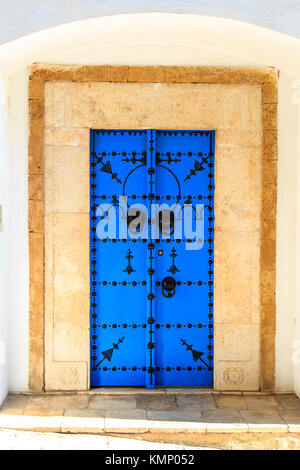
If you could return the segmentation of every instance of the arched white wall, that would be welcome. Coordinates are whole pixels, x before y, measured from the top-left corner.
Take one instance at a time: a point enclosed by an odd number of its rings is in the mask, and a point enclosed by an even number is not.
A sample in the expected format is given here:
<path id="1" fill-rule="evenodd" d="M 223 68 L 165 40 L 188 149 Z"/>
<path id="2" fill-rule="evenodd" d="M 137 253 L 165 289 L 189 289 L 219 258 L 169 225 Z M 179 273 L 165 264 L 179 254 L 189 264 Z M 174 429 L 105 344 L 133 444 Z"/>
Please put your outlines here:
<path id="1" fill-rule="evenodd" d="M 71 22 L 92 18 L 109 16 L 118 14 L 151 13 L 165 13 L 203 15 L 237 20 L 250 23 L 293 36 L 299 37 L 300 7 L 298 0 L 212 0 L 132 0 L 128 2 L 121 0 L 63 0 L 45 0 L 41 2 L 36 0 L 2 0 L 0 6 L 0 43 L 4 43 L 40 30 Z"/>
<path id="2" fill-rule="evenodd" d="M 85 63 L 107 63 L 108 59 L 110 64 L 147 64 L 151 62 L 160 65 L 190 64 L 199 65 L 202 58 L 201 51 L 205 51 L 204 56 L 204 63 L 212 63 L 215 52 L 229 56 L 237 64 L 246 62 L 264 66 L 273 66 L 291 75 L 300 76 L 300 63 L 296 58 L 300 56 L 300 41 L 293 37 L 240 21 L 196 15 L 185 15 L 148 13 L 144 14 L 120 15 L 95 18 L 67 24 L 44 30 L 7 43 L 0 46 L 0 69 L 9 75 L 33 62 L 54 62 L 60 60 L 69 63 L 79 63 L 86 49 L 94 50 L 94 55 L 88 54 Z"/>
<path id="3" fill-rule="evenodd" d="M 297 135 L 297 106 L 292 103 L 292 84 L 295 78 L 300 78 L 300 63 L 294 59 L 300 56 L 300 42 L 294 38 L 258 27 L 236 21 L 190 15 L 142 14 L 100 18 L 64 25 L 37 33 L 0 46 L 0 67 L 10 78 L 10 110 L 9 127 L 10 144 L 9 155 L 10 163 L 8 167 L 10 188 L 8 209 L 10 213 L 9 254 L 10 261 L 9 290 L 10 333 L 9 338 L 9 390 L 25 390 L 27 386 L 28 356 L 28 264 L 27 231 L 27 92 L 28 66 L 34 62 L 76 64 L 211 65 L 229 65 L 274 66 L 280 69 L 279 92 L 279 147 L 277 263 L 278 276 L 277 283 L 277 321 L 278 325 L 276 349 L 276 386 L 279 391 L 293 391 L 295 375 L 291 359 L 291 343 L 295 333 L 295 321 L 298 305 L 296 301 L 295 254 L 297 242 L 295 219 L 297 215 Z M 20 271 L 15 275 L 15 268 Z"/>

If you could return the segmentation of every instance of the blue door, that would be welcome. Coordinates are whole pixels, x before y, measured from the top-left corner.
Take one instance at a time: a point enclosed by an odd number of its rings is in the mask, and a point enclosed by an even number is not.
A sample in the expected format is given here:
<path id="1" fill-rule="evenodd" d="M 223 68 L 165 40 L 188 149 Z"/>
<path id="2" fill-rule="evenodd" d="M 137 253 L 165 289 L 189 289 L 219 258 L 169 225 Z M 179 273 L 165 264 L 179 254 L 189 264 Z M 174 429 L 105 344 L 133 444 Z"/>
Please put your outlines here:
<path id="1" fill-rule="evenodd" d="M 91 241 L 91 386 L 144 386 L 151 388 L 158 386 L 213 386 L 213 319 L 214 159 L 214 131 L 126 130 L 91 130 Z"/>

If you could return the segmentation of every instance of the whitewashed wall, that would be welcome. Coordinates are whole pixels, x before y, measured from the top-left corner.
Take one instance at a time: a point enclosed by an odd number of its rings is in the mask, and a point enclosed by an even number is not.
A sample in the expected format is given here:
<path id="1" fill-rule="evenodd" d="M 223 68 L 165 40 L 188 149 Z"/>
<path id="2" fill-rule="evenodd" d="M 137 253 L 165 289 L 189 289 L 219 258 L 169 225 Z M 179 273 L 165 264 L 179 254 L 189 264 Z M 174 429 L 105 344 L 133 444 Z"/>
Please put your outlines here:
<path id="1" fill-rule="evenodd" d="M 9 282 L 8 277 L 9 255 L 8 241 L 9 237 L 9 219 L 8 182 L 9 175 L 8 166 L 8 145 L 7 132 L 8 128 L 7 85 L 6 80 L 0 77 L 0 203 L 2 212 L 3 226 L 2 231 L 0 231 L 0 405 L 8 390 L 8 360 L 7 356 L 8 342 L 8 327 L 7 329 L 9 311 L 8 294 Z"/>
<path id="2" fill-rule="evenodd" d="M 277 263 L 278 276 L 277 287 L 276 388 L 281 391 L 300 390 L 300 378 L 299 367 L 291 364 L 292 342 L 300 336 L 300 298 L 297 294 L 300 278 L 295 252 L 300 254 L 299 229 L 295 221 L 299 221 L 300 179 L 297 175 L 300 159 L 298 106 L 292 103 L 292 85 L 295 79 L 300 77 L 300 63 L 294 59 L 300 56 L 300 44 L 299 40 L 251 25 L 229 20 L 189 15 L 170 15 L 148 14 L 94 19 L 66 25 L 41 32 L 0 46 L 0 68 L 9 74 L 9 160 L 1 154 L 0 159 L 2 167 L 0 178 L 4 179 L 4 189 L 9 177 L 9 202 L 5 202 L 6 210 L 10 215 L 9 231 L 6 242 L 4 236 L 0 233 L 0 256 L 9 255 L 9 272 L 0 274 L 3 292 L 8 294 L 9 305 L 5 307 L 5 295 L 0 301 L 0 339 L 3 321 L 9 311 L 8 360 L 8 386 L 10 390 L 26 390 L 28 366 L 28 260 L 27 227 L 27 82 L 29 65 L 34 61 L 71 64 L 186 65 L 237 65 L 274 66 L 280 69 L 279 94 L 279 149 Z M 0 381 L 0 401 L 6 390 L 6 381 Z"/>
<path id="3" fill-rule="evenodd" d="M 26 69 L 10 76 L 9 109 L 8 123 L 9 129 L 8 135 L 9 139 L 9 256 L 8 289 L 9 301 L 8 344 L 8 364 L 9 390 L 22 390 L 27 389 L 28 375 L 28 333 L 29 329 L 28 320 L 29 291 L 28 274 L 29 267 L 28 256 L 28 228 L 27 224 L 28 216 L 28 165 L 27 160 L 28 120 L 27 103 L 28 73 Z"/>
<path id="4" fill-rule="evenodd" d="M 152 12 L 203 15 L 233 19 L 254 24 L 300 38 L 300 4 L 298 0 L 178 0 L 131 0 L 126 2 L 122 0 L 46 0 L 39 1 L 34 0 L 0 0 L 0 44 L 34 32 L 58 25 L 90 18 L 115 15 Z"/>

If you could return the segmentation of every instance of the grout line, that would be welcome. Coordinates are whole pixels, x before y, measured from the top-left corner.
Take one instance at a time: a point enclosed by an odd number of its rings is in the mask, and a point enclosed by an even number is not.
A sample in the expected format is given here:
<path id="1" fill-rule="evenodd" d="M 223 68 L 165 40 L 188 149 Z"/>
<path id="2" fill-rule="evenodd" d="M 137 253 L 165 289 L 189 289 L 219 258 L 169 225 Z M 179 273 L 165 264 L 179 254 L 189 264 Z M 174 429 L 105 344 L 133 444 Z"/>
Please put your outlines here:
<path id="1" fill-rule="evenodd" d="M 216 399 L 216 395 L 213 395 L 213 400 L 216 407 L 216 409 L 220 409 L 220 407 L 219 407 Z"/>
<path id="2" fill-rule="evenodd" d="M 248 432 L 249 430 L 249 423 L 247 423 L 240 410 L 237 410 L 240 417 L 241 417 L 242 421 L 242 423 L 247 425 L 248 427 Z"/>
<path id="3" fill-rule="evenodd" d="M 178 409 L 179 409 L 177 397 L 177 395 L 176 393 L 174 399 L 176 407 Z"/>

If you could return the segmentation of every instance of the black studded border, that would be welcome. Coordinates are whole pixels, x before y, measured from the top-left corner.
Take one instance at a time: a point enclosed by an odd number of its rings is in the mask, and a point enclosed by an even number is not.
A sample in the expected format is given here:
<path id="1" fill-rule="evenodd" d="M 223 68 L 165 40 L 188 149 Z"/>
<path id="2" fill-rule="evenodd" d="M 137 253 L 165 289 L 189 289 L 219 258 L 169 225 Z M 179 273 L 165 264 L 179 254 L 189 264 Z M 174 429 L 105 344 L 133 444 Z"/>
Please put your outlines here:
<path id="1" fill-rule="evenodd" d="M 187 329 L 195 328 L 202 329 L 200 328 L 205 328 L 207 325 L 199 323 L 200 324 L 190 324 L 192 323 L 184 324 L 171 324 L 167 323 L 166 325 L 162 323 L 158 323 L 156 321 L 154 325 L 156 329 L 164 328 L 168 329 L 173 328 L 181 329 L 182 328 L 189 328 Z M 125 329 L 130 328 L 136 329 L 137 328 L 147 328 L 147 326 L 145 323 L 139 324 L 129 324 L 125 323 L 121 325 L 116 323 L 108 324 L 104 323 L 98 326 L 102 328 L 103 329 L 112 328 L 114 329 L 121 328 Z"/>
<path id="2" fill-rule="evenodd" d="M 91 333 L 91 345 L 92 354 L 91 361 L 93 370 L 96 370 L 97 360 L 98 360 L 96 339 L 97 340 L 97 292 L 97 283 L 96 279 L 97 271 L 97 262 L 96 257 L 97 249 L 96 244 L 97 240 L 96 233 L 96 207 L 95 203 L 96 195 L 96 174 L 97 156 L 95 150 L 95 132 L 91 132 L 92 139 L 91 144 L 92 148 L 91 159 L 91 177 L 92 181 L 91 188 L 91 216 L 90 221 L 92 236 L 90 240 L 90 253 L 92 269 L 90 273 L 91 305 L 91 314 L 92 318 Z"/>
<path id="3" fill-rule="evenodd" d="M 208 219 L 208 241 L 209 245 L 208 252 L 208 280 L 209 278 L 208 284 L 209 286 L 208 293 L 208 352 L 209 370 L 212 370 L 213 366 L 213 308 L 214 302 L 213 287 L 214 265 L 214 170 L 214 149 L 213 134 L 214 133 L 210 132 L 210 142 L 209 165 L 208 163 L 209 170 L 208 179 L 209 177 L 208 192 L 209 190 L 208 201 L 208 212 L 209 210 Z"/>
<path id="4" fill-rule="evenodd" d="M 155 154 L 155 131 L 149 130 L 147 133 L 147 164 L 148 186 L 148 196 L 147 200 L 148 210 L 148 229 L 150 232 L 150 242 L 148 245 L 147 272 L 149 282 L 147 284 L 148 288 L 147 317 L 148 332 L 147 345 L 147 371 L 146 384 L 148 388 L 154 388 L 155 383 L 154 352 L 155 347 L 154 334 L 154 326 L 155 322 L 154 309 L 155 302 L 154 285 L 155 268 L 154 263 L 154 254 L 155 246 L 152 242 L 151 237 L 151 204 L 155 191 L 155 173 L 156 173 L 154 156 Z"/>
<path id="5" fill-rule="evenodd" d="M 156 366 L 154 369 L 154 372 L 165 371 L 169 372 L 172 371 L 178 371 L 176 372 L 185 371 L 189 371 L 187 372 L 196 371 L 201 371 L 205 368 L 203 366 L 199 366 L 195 367 L 187 366 L 188 367 L 180 366 L 173 367 L 168 365 L 165 367 Z M 125 372 L 128 371 L 132 371 L 134 372 L 142 370 L 143 371 L 147 371 L 147 367 L 146 366 L 138 367 L 134 366 L 130 367 L 121 365 L 120 367 L 113 366 L 111 367 L 104 366 L 102 367 L 98 367 L 98 370 L 103 370 L 101 371 L 107 372 L 114 371 L 112 372 L 119 371 Z"/>

